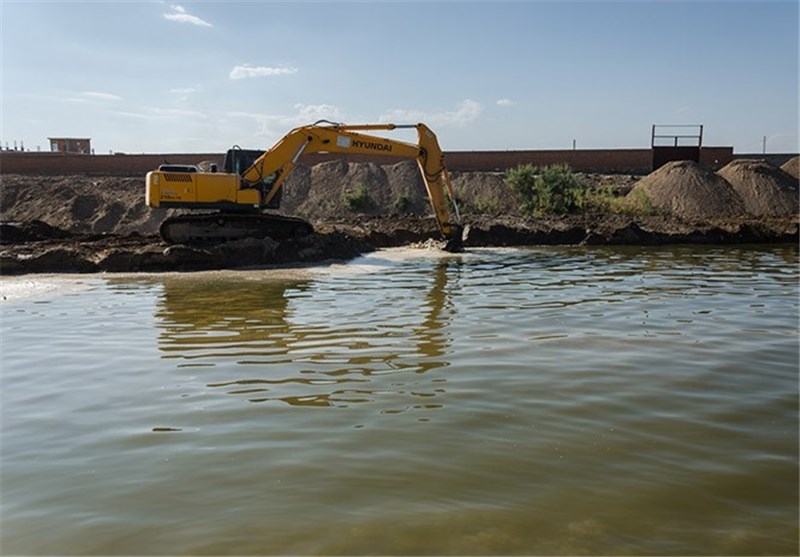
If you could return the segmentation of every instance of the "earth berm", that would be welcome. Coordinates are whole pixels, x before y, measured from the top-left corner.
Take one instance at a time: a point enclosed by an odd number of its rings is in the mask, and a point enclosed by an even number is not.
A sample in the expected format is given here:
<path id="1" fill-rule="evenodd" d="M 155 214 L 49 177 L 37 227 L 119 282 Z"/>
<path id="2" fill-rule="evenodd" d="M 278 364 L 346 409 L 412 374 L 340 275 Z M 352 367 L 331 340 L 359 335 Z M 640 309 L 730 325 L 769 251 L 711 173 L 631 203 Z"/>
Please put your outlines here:
<path id="1" fill-rule="evenodd" d="M 283 212 L 307 218 L 315 226 L 315 234 L 282 242 L 253 239 L 208 246 L 166 245 L 156 235 L 157 226 L 171 212 L 151 209 L 144 204 L 142 178 L 68 176 L 52 177 L 3 175 L 0 196 L 0 274 L 80 272 L 137 272 L 180 271 L 303 264 L 331 260 L 345 260 L 378 248 L 407 245 L 436 246 L 438 234 L 420 177 L 410 162 L 387 165 L 335 162 L 296 169 L 285 184 Z M 588 183 L 640 200 L 644 195 L 653 205 L 647 215 L 593 214 L 532 217 L 519 212 L 520 200 L 503 182 L 502 172 L 454 172 L 453 180 L 461 201 L 464 222 L 471 228 L 465 247 L 512 246 L 554 244 L 595 245 L 610 244 L 655 245 L 686 243 L 708 244 L 798 242 L 797 179 L 783 170 L 750 163 L 736 168 L 736 187 L 731 186 L 724 177 L 686 163 L 671 163 L 648 176 L 593 175 L 583 176 Z M 757 214 L 748 213 L 747 188 L 759 188 Z M 361 189 L 369 193 L 367 202 L 353 207 L 351 192 Z M 758 179 L 748 179 L 747 172 L 758 173 Z M 765 195 L 780 197 L 780 202 L 765 199 Z"/>

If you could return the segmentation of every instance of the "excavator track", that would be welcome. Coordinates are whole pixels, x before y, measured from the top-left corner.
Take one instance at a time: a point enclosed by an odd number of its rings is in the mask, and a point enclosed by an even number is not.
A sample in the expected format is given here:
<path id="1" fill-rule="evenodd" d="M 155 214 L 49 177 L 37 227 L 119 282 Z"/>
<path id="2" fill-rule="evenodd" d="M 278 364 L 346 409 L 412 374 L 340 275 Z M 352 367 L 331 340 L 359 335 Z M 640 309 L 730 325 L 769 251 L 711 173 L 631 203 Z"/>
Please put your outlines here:
<path id="1" fill-rule="evenodd" d="M 169 244 L 218 243 L 249 238 L 261 239 L 267 237 L 280 241 L 305 236 L 313 233 L 313 226 L 303 219 L 270 213 L 249 214 L 245 213 L 206 213 L 204 214 L 189 214 L 170 217 L 161 224 L 159 231 L 161 238 Z"/>

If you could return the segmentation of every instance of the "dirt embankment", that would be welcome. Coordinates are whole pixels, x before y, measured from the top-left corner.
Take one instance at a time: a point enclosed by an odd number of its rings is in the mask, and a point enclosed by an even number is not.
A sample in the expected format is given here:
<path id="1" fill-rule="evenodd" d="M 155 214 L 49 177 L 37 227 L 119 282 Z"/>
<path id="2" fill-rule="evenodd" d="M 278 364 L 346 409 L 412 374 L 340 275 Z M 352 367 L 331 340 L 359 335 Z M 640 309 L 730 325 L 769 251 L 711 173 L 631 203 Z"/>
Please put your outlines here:
<path id="1" fill-rule="evenodd" d="M 795 156 L 781 166 L 781 169 L 788 174 L 796 179 L 800 179 L 800 156 Z"/>
<path id="2" fill-rule="evenodd" d="M 347 259 L 375 248 L 426 242 L 438 234 L 420 174 L 413 162 L 383 165 L 334 161 L 296 168 L 285 184 L 282 212 L 305 217 L 315 225 L 314 235 L 276 243 L 273 239 L 239 241 L 215 246 L 166 246 L 155 236 L 159 224 L 171 212 L 145 207 L 144 186 L 142 178 L 67 176 L 48 177 L 4 175 L 0 194 L 0 273 L 195 270 L 312 262 L 330 259 Z M 502 173 L 484 172 L 451 173 L 465 221 L 472 228 L 466 246 L 501 246 L 547 244 L 627 244 L 796 242 L 798 238 L 797 180 L 778 168 L 742 164 L 714 173 L 692 163 L 671 163 L 646 177 L 590 175 L 584 177 L 593 185 L 610 187 L 619 194 L 646 201 L 652 210 L 648 216 L 604 215 L 556 216 L 534 219 L 519 212 L 519 200 L 504 183 Z"/>

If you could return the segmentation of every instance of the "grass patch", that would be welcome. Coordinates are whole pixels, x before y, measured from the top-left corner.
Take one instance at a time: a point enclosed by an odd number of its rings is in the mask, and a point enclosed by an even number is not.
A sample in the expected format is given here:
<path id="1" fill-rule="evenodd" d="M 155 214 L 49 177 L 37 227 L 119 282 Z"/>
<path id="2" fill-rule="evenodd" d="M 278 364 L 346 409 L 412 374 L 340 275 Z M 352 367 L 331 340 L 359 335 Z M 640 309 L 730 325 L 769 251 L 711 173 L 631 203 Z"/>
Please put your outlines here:
<path id="1" fill-rule="evenodd" d="M 614 199 L 616 212 L 640 216 L 650 216 L 658 214 L 659 211 L 655 208 L 650 198 L 646 192 L 641 190 L 635 190 L 623 198 Z"/>
<path id="2" fill-rule="evenodd" d="M 410 194 L 406 192 L 401 192 L 394 201 L 393 205 L 396 212 L 401 214 L 408 212 L 411 208 L 413 204 L 413 200 Z"/>
<path id="3" fill-rule="evenodd" d="M 346 190 L 343 193 L 343 200 L 351 210 L 366 210 L 372 206 L 372 199 L 370 198 L 368 189 L 364 184 L 359 182 L 350 191 Z"/>
<path id="4" fill-rule="evenodd" d="M 493 196 L 489 195 L 478 195 L 471 198 L 462 198 L 460 201 L 460 205 L 462 205 L 464 210 L 480 214 L 488 215 L 492 216 L 500 213 L 500 200 Z"/>

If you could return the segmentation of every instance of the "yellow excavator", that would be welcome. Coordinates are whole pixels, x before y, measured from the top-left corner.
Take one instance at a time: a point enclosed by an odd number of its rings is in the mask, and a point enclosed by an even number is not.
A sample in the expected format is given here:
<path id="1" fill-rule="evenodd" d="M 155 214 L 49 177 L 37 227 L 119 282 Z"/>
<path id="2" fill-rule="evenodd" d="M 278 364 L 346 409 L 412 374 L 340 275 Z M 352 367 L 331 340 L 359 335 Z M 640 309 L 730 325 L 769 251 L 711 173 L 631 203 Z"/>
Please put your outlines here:
<path id="1" fill-rule="evenodd" d="M 160 236 L 168 243 L 223 241 L 253 237 L 271 237 L 278 240 L 310 234 L 314 228 L 302 219 L 263 211 L 279 208 L 282 185 L 303 153 L 342 153 L 389 156 L 417 161 L 447 251 L 462 251 L 464 232 L 454 190 L 444 163 L 444 156 L 434 133 L 423 123 L 406 125 L 386 124 L 349 125 L 321 120 L 313 124 L 294 128 L 267 151 L 246 150 L 235 147 L 227 152 L 222 173 L 214 166 L 201 170 L 198 166 L 165 164 L 146 175 L 146 202 L 149 207 L 207 210 L 203 213 L 190 213 L 167 218 L 160 227 Z M 390 131 L 405 128 L 417 129 L 418 142 L 414 144 L 361 133 L 365 131 Z M 449 204 L 453 207 L 455 219 L 451 218 Z"/>

